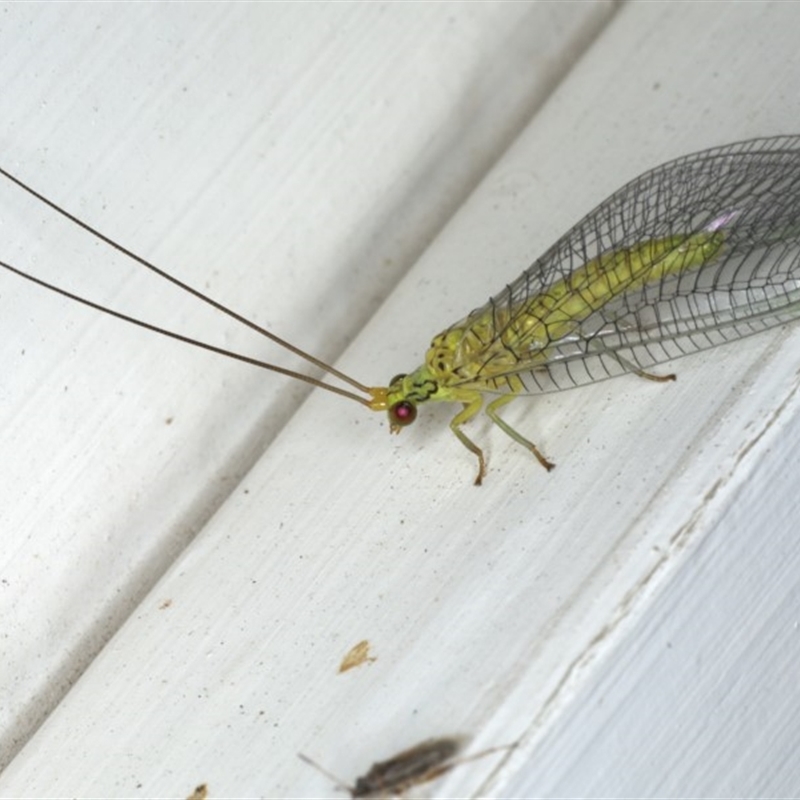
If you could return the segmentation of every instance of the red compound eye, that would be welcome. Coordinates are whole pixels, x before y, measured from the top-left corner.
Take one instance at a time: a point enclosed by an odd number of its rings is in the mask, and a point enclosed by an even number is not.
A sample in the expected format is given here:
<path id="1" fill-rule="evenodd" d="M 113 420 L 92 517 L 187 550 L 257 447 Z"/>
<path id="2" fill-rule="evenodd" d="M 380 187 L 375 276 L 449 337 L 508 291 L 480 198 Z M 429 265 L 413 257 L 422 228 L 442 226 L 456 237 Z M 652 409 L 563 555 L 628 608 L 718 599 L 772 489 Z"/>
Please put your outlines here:
<path id="1" fill-rule="evenodd" d="M 392 423 L 401 426 L 407 426 L 415 421 L 417 413 L 416 406 L 412 403 L 408 401 L 399 401 L 392 406 L 389 410 L 390 418 Z"/>

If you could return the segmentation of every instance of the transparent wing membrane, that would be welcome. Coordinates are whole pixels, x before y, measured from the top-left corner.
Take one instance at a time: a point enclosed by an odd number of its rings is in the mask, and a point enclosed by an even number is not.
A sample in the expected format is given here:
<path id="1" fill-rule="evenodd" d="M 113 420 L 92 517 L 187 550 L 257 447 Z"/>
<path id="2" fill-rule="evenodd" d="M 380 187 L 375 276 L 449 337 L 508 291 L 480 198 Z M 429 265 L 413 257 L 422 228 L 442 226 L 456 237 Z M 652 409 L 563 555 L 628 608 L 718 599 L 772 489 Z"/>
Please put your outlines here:
<path id="1" fill-rule="evenodd" d="M 536 393 L 570 388 L 634 370 L 648 370 L 655 365 L 788 322 L 800 316 L 800 136 L 761 139 L 717 148 L 672 161 L 640 176 L 608 198 L 567 233 L 513 283 L 452 328 L 478 330 L 490 356 L 480 366 L 456 363 L 453 370 L 477 377 L 484 391 L 509 392 L 508 376 L 515 375 L 522 384 L 521 393 Z M 502 358 L 495 350 L 502 343 Z"/>

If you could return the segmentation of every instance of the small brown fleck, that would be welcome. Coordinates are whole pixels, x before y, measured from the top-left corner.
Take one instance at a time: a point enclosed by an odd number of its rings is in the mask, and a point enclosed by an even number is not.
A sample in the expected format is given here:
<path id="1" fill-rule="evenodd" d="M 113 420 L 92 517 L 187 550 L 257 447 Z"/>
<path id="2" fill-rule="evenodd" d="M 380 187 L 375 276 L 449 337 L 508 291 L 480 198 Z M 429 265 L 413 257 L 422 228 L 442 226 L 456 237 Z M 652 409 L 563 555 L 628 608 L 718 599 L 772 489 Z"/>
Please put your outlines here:
<path id="1" fill-rule="evenodd" d="M 365 663 L 371 663 L 378 659 L 369 655 L 369 650 L 370 644 L 368 640 L 362 640 L 350 649 L 342 661 L 339 668 L 340 673 L 345 672 L 353 668 L 360 666 Z"/>
<path id="2" fill-rule="evenodd" d="M 194 790 L 187 798 L 187 800 L 205 800 L 209 797 L 207 784 L 203 783 L 196 786 Z"/>

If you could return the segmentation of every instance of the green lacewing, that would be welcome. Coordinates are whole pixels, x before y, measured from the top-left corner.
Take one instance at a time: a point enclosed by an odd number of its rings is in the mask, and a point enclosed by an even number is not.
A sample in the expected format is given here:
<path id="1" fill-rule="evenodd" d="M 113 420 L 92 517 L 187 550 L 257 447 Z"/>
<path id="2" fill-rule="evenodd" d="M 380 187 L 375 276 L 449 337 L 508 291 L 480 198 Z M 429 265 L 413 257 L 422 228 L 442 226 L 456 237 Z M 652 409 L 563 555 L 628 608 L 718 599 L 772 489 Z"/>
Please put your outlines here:
<path id="1" fill-rule="evenodd" d="M 0 174 L 104 243 L 349 386 L 351 390 L 155 326 L 70 293 L 0 260 L 0 266 L 53 291 L 102 312 L 193 345 L 298 379 L 388 414 L 390 430 L 395 434 L 415 420 L 418 406 L 428 401 L 461 403 L 462 408 L 449 423 L 454 435 L 478 460 L 477 486 L 486 474 L 485 454 L 461 427 L 484 409 L 491 422 L 532 453 L 548 471 L 553 465 L 534 444 L 509 425 L 497 412 L 518 396 L 566 389 L 629 373 L 656 380 L 674 380 L 674 375 L 656 376 L 647 371 L 653 366 L 795 320 L 800 316 L 800 136 L 778 136 L 717 147 L 673 160 L 639 176 L 603 201 L 554 244 L 513 282 L 483 305 L 433 338 L 422 365 L 375 388 L 362 384 L 196 290 L 91 227 L 0 168 Z"/>

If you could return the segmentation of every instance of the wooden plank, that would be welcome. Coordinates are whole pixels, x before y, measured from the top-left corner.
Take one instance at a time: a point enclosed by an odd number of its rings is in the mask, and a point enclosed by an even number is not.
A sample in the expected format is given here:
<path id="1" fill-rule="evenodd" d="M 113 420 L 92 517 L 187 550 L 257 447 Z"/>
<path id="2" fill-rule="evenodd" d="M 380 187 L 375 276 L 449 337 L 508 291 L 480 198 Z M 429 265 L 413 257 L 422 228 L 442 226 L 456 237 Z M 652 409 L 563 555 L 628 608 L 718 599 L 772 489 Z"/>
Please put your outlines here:
<path id="1" fill-rule="evenodd" d="M 3 164 L 119 240 L 325 358 L 336 358 L 551 89 L 613 7 L 603 2 L 573 10 L 541 5 L 123 6 L 7 8 L 1 33 Z M 292 415 L 306 390 L 129 329 L 8 278 L 0 286 L 4 312 L 2 425 L 3 618 L 5 635 L 2 759 L 10 760 L 228 495 L 246 496 L 239 482 Z M 275 351 L 159 285 L 3 187 L 3 257 L 93 297 L 189 333 L 272 358 Z M 154 609 L 168 641 L 178 642 L 193 629 L 170 614 L 215 583 L 233 588 L 250 582 L 232 566 L 193 574 L 189 595 L 155 588 L 135 617 Z M 94 762 L 110 769 L 102 789 L 85 765 L 55 771 L 83 785 L 78 793 L 130 794 L 139 779 L 111 764 L 120 744 L 76 732 L 74 741 Z M 153 712 L 164 706 L 146 665 L 162 656 L 134 636 L 128 657 L 148 683 Z M 272 522 L 307 500 L 313 459 L 293 474 L 294 489 L 271 512 Z M 195 769 L 179 768 L 174 782 L 145 778 L 146 791 L 182 794 Z M 22 792 L 13 770 L 37 769 L 36 744 L 5 774 L 3 792 Z M 58 792 L 60 779 L 43 773 L 35 780 L 22 779 L 26 792 Z M 344 405 L 335 399 L 318 422 L 328 429 Z M 152 768 L 167 768 L 167 750 L 157 747 Z M 374 426 L 385 454 L 392 452 L 379 424 Z M 372 347 L 376 357 L 388 368 L 387 350 Z M 237 559 L 242 544 L 232 538 L 227 545 Z M 350 424 L 336 422 L 342 435 L 353 438 Z M 95 705 L 86 719 L 107 713 Z M 170 740 L 153 729 L 153 742 Z"/>

